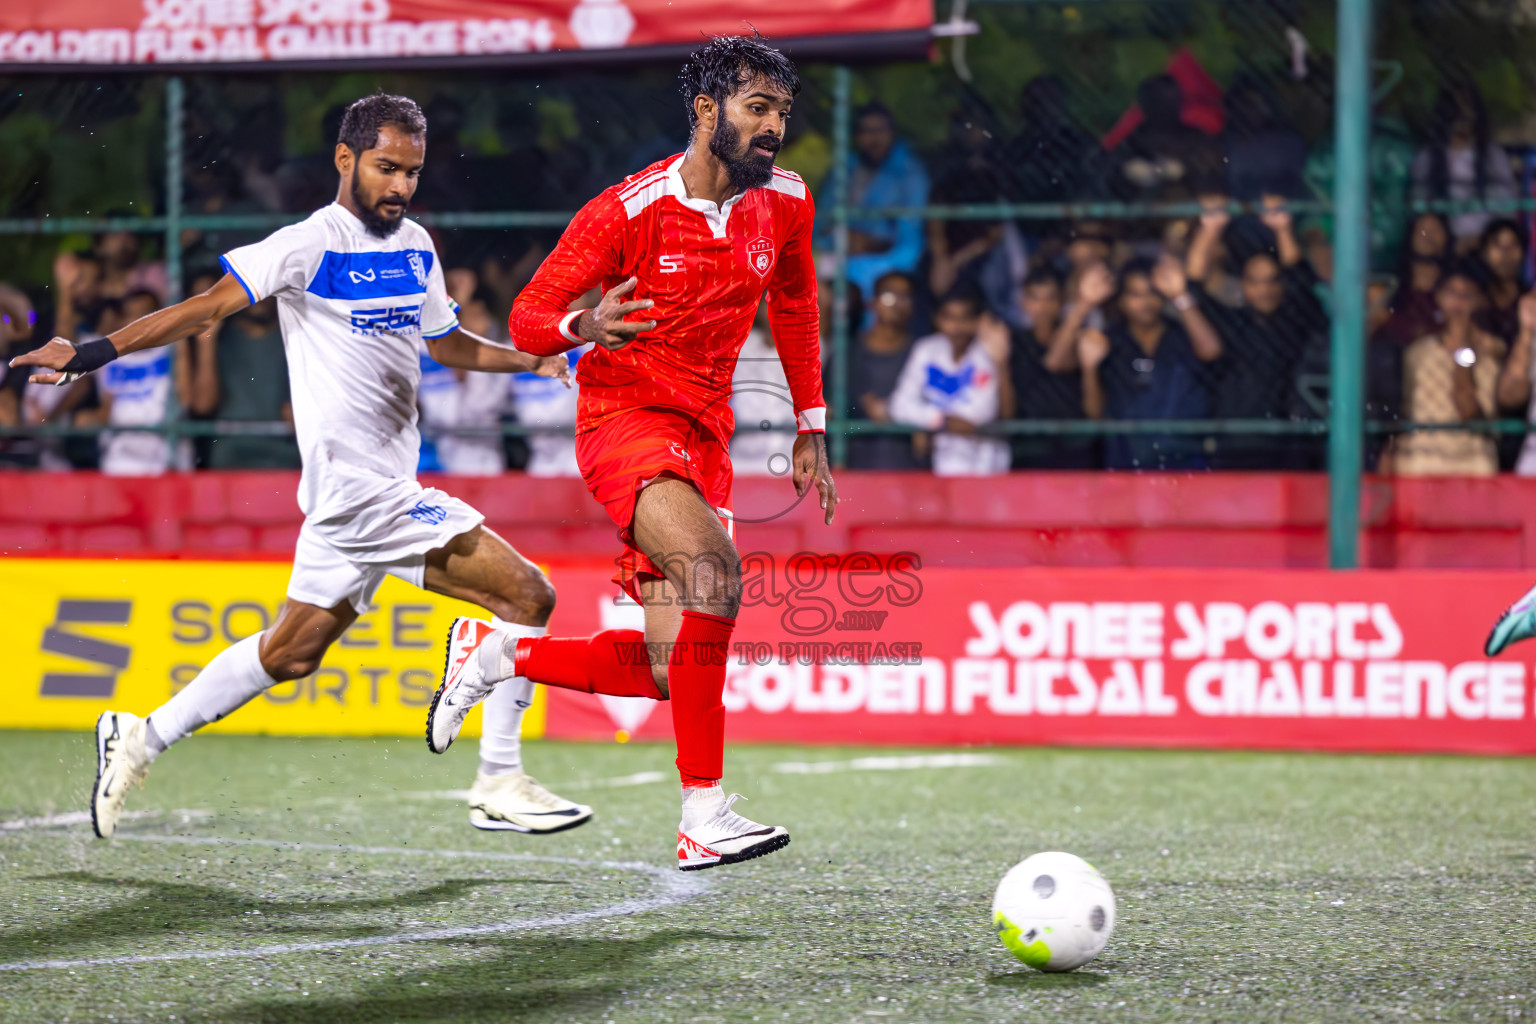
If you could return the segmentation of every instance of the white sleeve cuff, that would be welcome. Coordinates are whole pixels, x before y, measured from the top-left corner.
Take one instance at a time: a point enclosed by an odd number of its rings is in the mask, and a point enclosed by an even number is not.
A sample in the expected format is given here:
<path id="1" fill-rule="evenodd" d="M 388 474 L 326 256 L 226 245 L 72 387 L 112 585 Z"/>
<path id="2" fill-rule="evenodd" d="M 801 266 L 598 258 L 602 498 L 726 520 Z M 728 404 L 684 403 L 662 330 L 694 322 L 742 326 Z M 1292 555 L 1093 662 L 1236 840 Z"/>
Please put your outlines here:
<path id="1" fill-rule="evenodd" d="M 585 344 L 583 339 L 572 332 L 571 325 L 587 310 L 577 310 L 569 313 L 560 321 L 559 330 L 563 337 L 577 345 Z"/>
<path id="2" fill-rule="evenodd" d="M 816 432 L 825 432 L 825 407 L 815 407 L 800 411 L 797 415 L 797 427 L 799 433 Z"/>

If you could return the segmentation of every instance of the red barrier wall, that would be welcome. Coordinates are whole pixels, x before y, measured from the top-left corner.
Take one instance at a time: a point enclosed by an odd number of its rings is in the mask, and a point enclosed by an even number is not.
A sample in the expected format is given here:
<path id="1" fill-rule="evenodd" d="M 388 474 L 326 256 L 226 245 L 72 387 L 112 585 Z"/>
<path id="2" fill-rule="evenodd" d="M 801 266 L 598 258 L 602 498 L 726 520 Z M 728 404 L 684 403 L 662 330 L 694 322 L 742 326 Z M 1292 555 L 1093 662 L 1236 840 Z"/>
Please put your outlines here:
<path id="1" fill-rule="evenodd" d="M 1314 568 L 1326 565 L 1326 478 L 1307 474 L 1190 474 L 1024 473 L 988 479 L 939 479 L 928 475 L 846 472 L 837 477 L 843 500 L 833 527 L 822 526 L 814 501 L 797 503 L 787 480 L 738 479 L 735 500 L 739 542 L 745 551 L 915 551 L 928 566 L 1217 566 Z M 301 522 L 295 501 L 297 474 L 284 472 L 204 473 L 148 479 L 105 478 L 95 474 L 0 474 L 0 553 L 287 559 Z M 1536 568 L 1536 480 L 1503 478 L 1366 481 L 1364 558 L 1370 566 L 1386 568 Z M 614 529 L 578 479 L 548 480 L 509 474 L 494 478 L 433 478 L 429 481 L 479 507 L 493 527 L 536 558 L 613 557 Z"/>
<path id="2" fill-rule="evenodd" d="M 735 632 L 723 700 L 732 741 L 915 744 L 993 743 L 1536 754 L 1530 645 L 1520 645 L 1493 661 L 1482 655 L 1483 639 L 1501 609 L 1530 583 L 1523 573 L 1486 571 L 1276 572 L 1259 570 L 918 568 L 893 560 L 875 560 L 841 573 L 767 559 L 754 569 Z M 636 698 L 601 697 L 547 688 L 546 736 L 603 740 L 621 730 L 642 740 L 672 737 L 670 706 Z M 605 566 L 555 562 L 550 569 L 560 597 L 556 628 L 573 635 L 641 626 L 644 612 L 632 603 L 615 604 Z"/>

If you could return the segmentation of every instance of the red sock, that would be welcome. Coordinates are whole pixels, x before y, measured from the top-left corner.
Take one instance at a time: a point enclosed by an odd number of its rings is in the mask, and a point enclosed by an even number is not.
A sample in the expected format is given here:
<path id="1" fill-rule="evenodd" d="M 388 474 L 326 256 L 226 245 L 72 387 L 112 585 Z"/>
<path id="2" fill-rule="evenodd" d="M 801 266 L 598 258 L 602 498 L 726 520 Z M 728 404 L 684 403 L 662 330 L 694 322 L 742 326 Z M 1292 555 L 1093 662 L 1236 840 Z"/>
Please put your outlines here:
<path id="1" fill-rule="evenodd" d="M 685 789 L 716 785 L 723 776 L 724 708 L 722 702 L 729 642 L 735 623 L 734 619 L 689 610 L 682 612 L 682 624 L 669 661 L 668 680 L 678 752 L 676 763 Z"/>
<path id="2" fill-rule="evenodd" d="M 517 674 L 539 683 L 591 693 L 664 699 L 654 680 L 642 632 L 638 630 L 608 630 L 587 638 L 518 638 L 514 654 L 514 669 Z"/>

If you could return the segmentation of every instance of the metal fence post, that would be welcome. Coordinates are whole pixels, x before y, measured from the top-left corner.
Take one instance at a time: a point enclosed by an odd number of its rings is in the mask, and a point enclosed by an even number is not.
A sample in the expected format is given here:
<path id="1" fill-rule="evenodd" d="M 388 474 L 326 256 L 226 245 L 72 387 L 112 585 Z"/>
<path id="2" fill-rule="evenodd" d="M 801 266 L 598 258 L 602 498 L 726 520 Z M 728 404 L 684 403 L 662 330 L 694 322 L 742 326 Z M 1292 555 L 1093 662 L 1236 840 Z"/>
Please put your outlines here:
<path id="1" fill-rule="evenodd" d="M 171 76 L 166 83 L 165 105 L 166 113 L 165 226 L 164 257 L 169 284 L 168 301 L 174 303 L 182 300 L 182 260 L 181 229 L 183 178 L 184 84 L 180 76 Z"/>
<path id="2" fill-rule="evenodd" d="M 181 76 L 170 76 L 166 82 L 165 105 L 166 122 L 165 215 L 164 260 L 167 278 L 167 304 L 173 304 L 183 299 L 181 226 L 183 189 L 184 84 Z M 182 436 L 178 428 L 184 416 L 175 385 L 170 388 L 165 421 L 171 469 L 177 467 Z M 173 382 L 176 378 L 177 361 L 183 356 L 179 344 L 172 347 Z"/>
<path id="3" fill-rule="evenodd" d="M 835 467 L 846 466 L 848 448 L 847 418 L 848 402 L 848 361 L 850 353 L 848 314 L 848 245 L 849 159 L 851 148 L 851 70 L 839 64 L 835 69 L 833 107 L 833 159 L 832 174 L 835 275 L 833 280 L 832 383 L 832 399 L 828 417 L 831 446 L 830 456 Z"/>
<path id="4" fill-rule="evenodd" d="M 1329 565 L 1336 570 L 1359 567 L 1361 476 L 1363 469 L 1363 389 L 1370 208 L 1369 202 L 1370 90 L 1372 0 L 1338 0 L 1337 20 L 1335 127 L 1336 170 L 1333 202 L 1336 230 L 1335 239 L 1331 341 L 1332 384 L 1329 423 Z"/>

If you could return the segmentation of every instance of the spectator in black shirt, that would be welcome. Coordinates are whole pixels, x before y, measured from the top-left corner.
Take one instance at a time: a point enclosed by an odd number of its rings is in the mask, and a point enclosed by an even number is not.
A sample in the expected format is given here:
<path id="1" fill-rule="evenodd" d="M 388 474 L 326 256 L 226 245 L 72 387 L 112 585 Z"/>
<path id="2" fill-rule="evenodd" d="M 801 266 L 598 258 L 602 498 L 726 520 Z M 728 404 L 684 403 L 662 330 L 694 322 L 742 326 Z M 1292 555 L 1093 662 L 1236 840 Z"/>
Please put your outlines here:
<path id="1" fill-rule="evenodd" d="M 913 339 L 911 324 L 914 307 L 914 283 L 910 275 L 893 270 L 877 278 L 872 306 L 873 324 L 859 335 L 853 346 L 849 365 L 848 386 L 853 408 L 849 411 L 851 419 L 887 423 L 892 422 L 888 404 L 906 361 Z M 854 435 L 849 444 L 849 466 L 864 469 L 917 469 L 921 464 L 913 449 L 912 436 L 904 434 L 884 435 Z"/>
<path id="2" fill-rule="evenodd" d="M 1211 267 L 1209 253 L 1229 224 L 1224 203 L 1205 212 L 1189 251 L 1187 268 L 1192 293 L 1221 336 L 1224 355 L 1215 365 L 1216 381 L 1212 412 L 1215 419 L 1289 419 L 1296 403 L 1296 377 L 1304 353 L 1314 340 L 1327 333 L 1327 318 L 1312 289 L 1316 279 L 1303 255 L 1282 197 L 1266 195 L 1261 222 L 1274 237 L 1274 247 L 1252 252 L 1241 260 L 1242 305 L 1233 308 L 1211 299 L 1202 286 Z M 1290 435 L 1222 435 L 1217 436 L 1210 466 L 1223 469 L 1266 469 L 1301 468 L 1302 449 Z"/>
<path id="3" fill-rule="evenodd" d="M 1191 199 L 1213 187 L 1220 189 L 1226 173 L 1221 146 L 1203 132 L 1183 122 L 1181 112 L 1183 97 L 1180 85 L 1170 74 L 1158 74 L 1142 81 L 1137 89 L 1137 100 L 1145 119 L 1108 156 L 1107 188 L 1117 198 L 1127 201 L 1146 201 Z"/>
<path id="4" fill-rule="evenodd" d="M 1525 230 L 1516 220 L 1500 218 L 1489 222 L 1478 243 L 1476 267 L 1482 275 L 1487 302 L 1474 319 L 1478 326 L 1504 342 L 1507 351 L 1513 350 L 1520 336 L 1518 304 L 1527 287 L 1525 268 L 1527 247 Z M 1525 436 L 1511 433 L 1496 435 L 1501 469 L 1507 471 L 1515 468 L 1524 448 Z M 1515 406 L 1500 406 L 1499 415 L 1503 418 L 1525 418 L 1527 410 L 1523 403 Z"/>
<path id="5" fill-rule="evenodd" d="M 1196 420 L 1212 416 L 1212 377 L 1209 365 L 1221 357 L 1223 343 L 1188 290 L 1185 271 L 1175 258 L 1165 256 L 1155 263 L 1143 258 L 1133 260 L 1122 270 L 1117 308 L 1122 319 L 1105 334 L 1085 332 L 1078 343 L 1083 375 L 1085 414 L 1092 419 L 1129 420 Z M 1105 463 L 1109 469 L 1203 469 L 1206 465 L 1204 440 L 1197 435 L 1136 433 L 1111 436 L 1105 440 Z M 1165 316 L 1165 305 L 1171 303 L 1180 319 Z"/>
<path id="6" fill-rule="evenodd" d="M 1009 368 L 1001 387 L 1002 418 L 1028 420 L 1084 420 L 1082 377 L 1077 350 L 1084 328 L 1082 314 L 1063 322 L 1064 279 L 1052 269 L 1040 268 L 1027 275 L 1022 287 L 1022 302 L 1030 327 L 1008 333 L 1002 322 L 990 317 L 983 322 L 982 339 L 993 351 L 995 361 Z M 1013 466 L 1021 468 L 1089 469 L 1099 465 L 1097 438 L 1075 435 L 1015 435 L 1013 441 Z M 1079 314 L 1102 304 L 1114 295 L 1115 283 L 1112 273 L 1101 263 L 1085 271 L 1079 283 Z"/>
<path id="7" fill-rule="evenodd" d="M 1479 242 L 1477 254 L 1479 267 L 1484 273 L 1488 302 L 1478 317 L 1478 325 L 1511 346 L 1516 341 L 1519 331 L 1518 302 L 1528 287 L 1525 279 L 1526 233 L 1518 222 L 1504 217 L 1489 222 Z"/>
<path id="8" fill-rule="evenodd" d="M 1005 198 L 1001 159 L 994 142 L 995 136 L 977 110 L 963 108 L 952 111 L 945 158 L 934 180 L 929 199 L 936 205 L 988 204 L 1002 202 Z M 972 219 L 929 220 L 926 225 L 928 286 L 933 297 L 946 296 L 961 280 L 975 284 L 985 259 L 1003 238 L 1003 222 Z"/>
<path id="9" fill-rule="evenodd" d="M 1075 123 L 1068 109 L 1068 96 L 1063 82 L 1057 75 L 1040 75 L 1030 80 L 1023 88 L 1020 99 L 1020 110 L 1025 122 L 1025 130 L 1007 145 L 1003 166 L 1009 198 L 1019 202 L 1060 202 L 1099 192 L 1096 177 L 1102 152 L 1095 138 Z"/>

